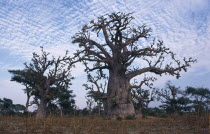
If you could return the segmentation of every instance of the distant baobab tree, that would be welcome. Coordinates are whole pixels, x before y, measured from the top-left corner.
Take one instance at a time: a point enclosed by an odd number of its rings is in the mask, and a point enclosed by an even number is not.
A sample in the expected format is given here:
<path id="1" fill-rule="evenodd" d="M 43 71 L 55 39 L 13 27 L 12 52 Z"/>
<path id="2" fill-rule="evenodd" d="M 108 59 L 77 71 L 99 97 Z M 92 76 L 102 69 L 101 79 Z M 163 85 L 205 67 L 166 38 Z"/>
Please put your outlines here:
<path id="1" fill-rule="evenodd" d="M 71 85 L 71 81 L 73 78 L 71 75 L 71 68 L 73 67 L 72 63 L 72 59 L 69 57 L 68 52 L 62 57 L 55 58 L 55 57 L 50 58 L 48 53 L 43 50 L 43 48 L 41 48 L 42 53 L 39 56 L 37 53 L 33 53 L 33 58 L 31 59 L 31 63 L 27 64 L 27 63 L 24 64 L 25 68 L 21 70 L 9 70 L 9 72 L 13 75 L 11 80 L 22 84 L 27 86 L 26 92 L 28 93 L 28 89 L 30 89 L 30 92 L 34 92 L 29 94 L 30 97 L 32 95 L 31 94 L 35 95 L 35 100 L 31 102 L 36 102 L 38 105 L 37 117 L 42 118 L 47 116 L 47 104 L 56 97 L 59 92 L 59 90 L 66 89 Z"/>
<path id="2" fill-rule="evenodd" d="M 106 105 L 107 99 L 107 95 L 106 91 L 107 85 L 107 77 L 103 76 L 102 77 L 98 71 L 95 76 L 92 76 L 89 72 L 87 75 L 87 81 L 88 83 L 83 84 L 83 85 L 88 92 L 88 97 L 89 97 L 93 98 L 96 103 L 97 103 L 98 113 L 99 117 L 101 114 L 101 108 L 103 108 L 104 114 L 105 116 L 107 113 L 107 103 Z M 102 80 L 104 81 L 99 81 Z"/>

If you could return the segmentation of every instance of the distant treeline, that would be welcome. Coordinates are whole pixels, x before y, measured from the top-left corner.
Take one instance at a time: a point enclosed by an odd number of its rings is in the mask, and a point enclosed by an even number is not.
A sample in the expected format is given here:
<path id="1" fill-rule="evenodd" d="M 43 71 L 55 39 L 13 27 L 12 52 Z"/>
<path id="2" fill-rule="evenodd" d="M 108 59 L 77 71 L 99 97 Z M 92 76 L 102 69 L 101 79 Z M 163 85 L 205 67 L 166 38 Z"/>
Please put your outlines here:
<path id="1" fill-rule="evenodd" d="M 180 115 L 188 113 L 194 113 L 200 115 L 210 112 L 210 90 L 207 88 L 202 88 L 186 87 L 185 91 L 174 85 L 173 86 L 169 80 L 166 84 L 165 89 L 160 89 L 148 90 L 138 89 L 137 91 L 133 91 L 133 101 L 135 109 L 137 115 L 139 114 L 144 117 L 149 116 L 155 116 L 166 117 L 171 114 L 180 114 Z M 51 101 L 47 103 L 47 114 L 49 115 L 64 116 L 62 115 L 77 116 L 104 116 L 104 107 L 103 103 L 100 98 L 98 98 L 89 92 L 86 98 L 87 107 L 83 109 L 79 109 L 75 104 L 75 100 L 74 99 L 75 95 L 72 95 L 72 90 L 68 90 L 59 96 L 56 101 Z M 20 104 L 13 104 L 13 100 L 6 98 L 2 98 L 4 99 L 0 99 L 0 114 L 3 115 L 27 115 L 25 114 L 35 115 L 37 111 L 37 105 L 34 106 L 36 110 L 29 112 L 26 107 Z M 151 101 L 158 101 L 162 104 L 157 107 L 153 108 L 148 106 Z"/>

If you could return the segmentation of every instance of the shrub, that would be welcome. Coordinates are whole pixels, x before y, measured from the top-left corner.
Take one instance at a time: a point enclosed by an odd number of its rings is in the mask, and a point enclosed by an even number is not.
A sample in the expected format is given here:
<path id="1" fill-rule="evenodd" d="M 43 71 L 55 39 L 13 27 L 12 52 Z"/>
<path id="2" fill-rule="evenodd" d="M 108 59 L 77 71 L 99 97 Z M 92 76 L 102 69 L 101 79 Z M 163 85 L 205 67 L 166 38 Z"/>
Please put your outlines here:
<path id="1" fill-rule="evenodd" d="M 135 120 L 136 119 L 135 114 L 131 115 L 128 115 L 124 118 L 127 120 Z"/>
<path id="2" fill-rule="evenodd" d="M 115 120 L 121 121 L 122 119 L 123 118 L 119 116 L 115 118 L 117 119 Z"/>

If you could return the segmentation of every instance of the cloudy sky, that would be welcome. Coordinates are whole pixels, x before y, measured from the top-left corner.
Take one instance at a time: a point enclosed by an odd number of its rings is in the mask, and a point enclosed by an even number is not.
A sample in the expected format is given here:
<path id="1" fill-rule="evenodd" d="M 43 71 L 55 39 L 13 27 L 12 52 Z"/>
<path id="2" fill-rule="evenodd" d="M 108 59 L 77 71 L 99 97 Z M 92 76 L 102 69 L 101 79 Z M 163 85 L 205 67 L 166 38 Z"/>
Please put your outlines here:
<path id="1" fill-rule="evenodd" d="M 188 71 L 187 73 L 181 73 L 181 78 L 177 80 L 173 77 L 165 76 L 162 77 L 155 83 L 157 87 L 163 86 L 166 81 L 170 80 L 174 83 L 183 88 L 186 86 L 205 87 L 210 88 L 210 0 L 0 0 L 0 98 L 6 97 L 12 99 L 16 103 L 25 104 L 26 97 L 22 90 L 24 87 L 17 83 L 10 81 L 11 76 L 8 72 L 8 69 L 23 69 L 23 62 L 29 62 L 33 52 L 39 52 L 41 45 L 54 55 L 62 55 L 68 49 L 72 54 L 77 49 L 76 45 L 71 43 L 71 37 L 87 23 L 91 20 L 108 13 L 117 12 L 132 12 L 135 19 L 134 24 L 145 24 L 153 29 L 152 36 L 163 40 L 165 45 L 180 56 L 192 57 L 198 60 Z M 73 82 L 73 86 L 71 88 L 77 96 L 76 99 L 76 104 L 81 108 L 85 107 L 86 104 L 84 99 L 85 93 L 84 89 L 81 85 L 86 81 L 86 77 L 83 71 L 84 67 L 79 65 L 74 69 L 73 74 L 76 78 Z"/>

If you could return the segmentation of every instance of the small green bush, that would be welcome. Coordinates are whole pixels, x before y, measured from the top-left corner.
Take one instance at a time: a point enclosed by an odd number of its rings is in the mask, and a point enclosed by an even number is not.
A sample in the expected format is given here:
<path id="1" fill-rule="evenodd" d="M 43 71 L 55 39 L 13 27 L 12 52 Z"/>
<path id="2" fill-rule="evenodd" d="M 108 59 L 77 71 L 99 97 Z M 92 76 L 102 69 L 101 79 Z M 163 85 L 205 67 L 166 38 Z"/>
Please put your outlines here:
<path id="1" fill-rule="evenodd" d="M 119 116 L 115 118 L 117 119 L 115 120 L 121 121 L 122 119 L 123 118 Z"/>
<path id="2" fill-rule="evenodd" d="M 165 113 L 160 113 L 156 115 L 156 117 L 167 118 L 169 116 Z"/>
<path id="3" fill-rule="evenodd" d="M 124 118 L 127 120 L 135 120 L 136 119 L 135 114 L 131 115 L 128 115 Z"/>
<path id="4" fill-rule="evenodd" d="M 145 119 L 147 118 L 147 115 L 143 114 L 142 113 L 142 118 Z"/>

